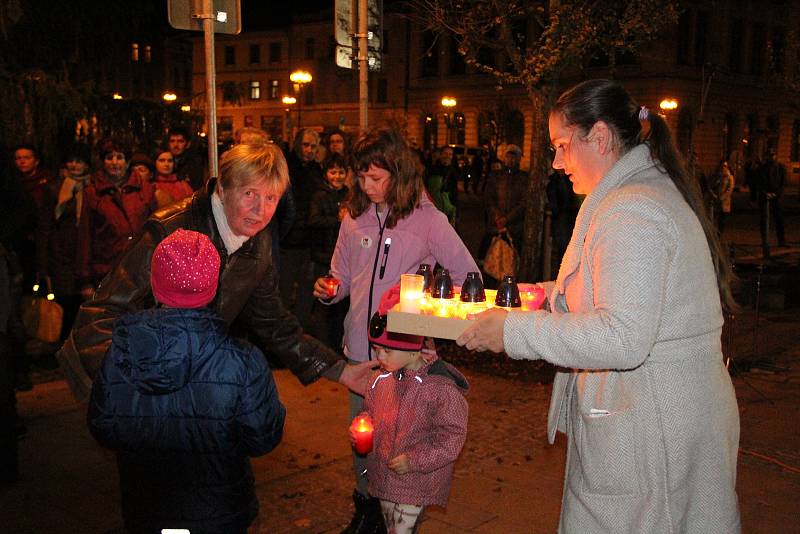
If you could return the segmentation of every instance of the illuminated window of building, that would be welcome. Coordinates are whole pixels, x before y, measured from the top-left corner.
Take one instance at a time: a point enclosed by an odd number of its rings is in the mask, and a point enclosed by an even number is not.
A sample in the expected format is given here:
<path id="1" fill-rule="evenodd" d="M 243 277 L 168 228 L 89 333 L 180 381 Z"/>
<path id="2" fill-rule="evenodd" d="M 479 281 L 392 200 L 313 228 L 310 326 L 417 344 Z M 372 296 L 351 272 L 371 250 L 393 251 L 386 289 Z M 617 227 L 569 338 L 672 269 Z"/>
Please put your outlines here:
<path id="1" fill-rule="evenodd" d="M 260 89 L 260 81 L 252 80 L 254 81 L 250 81 L 250 100 L 258 100 L 261 98 Z"/>
<path id="2" fill-rule="evenodd" d="M 145 45 L 144 48 L 144 61 L 149 64 L 152 60 L 152 49 L 151 45 Z"/>
<path id="3" fill-rule="evenodd" d="M 269 85 L 269 99 L 274 100 L 278 99 L 280 90 L 279 80 L 270 80 Z"/>
<path id="4" fill-rule="evenodd" d="M 140 61 L 139 60 L 139 44 L 137 43 L 132 43 L 131 46 L 131 61 L 136 62 Z"/>

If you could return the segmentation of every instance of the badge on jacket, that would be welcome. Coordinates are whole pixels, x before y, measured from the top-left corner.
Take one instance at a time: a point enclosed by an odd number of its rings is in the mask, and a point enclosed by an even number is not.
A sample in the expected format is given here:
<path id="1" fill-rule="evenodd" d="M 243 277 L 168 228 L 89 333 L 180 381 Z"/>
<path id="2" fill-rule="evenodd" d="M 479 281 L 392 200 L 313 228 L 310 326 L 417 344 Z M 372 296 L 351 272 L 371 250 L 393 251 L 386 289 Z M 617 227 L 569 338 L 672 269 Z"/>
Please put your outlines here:
<path id="1" fill-rule="evenodd" d="M 363 236 L 361 240 L 361 247 L 366 249 L 371 247 L 372 243 L 373 240 L 368 236 Z"/>

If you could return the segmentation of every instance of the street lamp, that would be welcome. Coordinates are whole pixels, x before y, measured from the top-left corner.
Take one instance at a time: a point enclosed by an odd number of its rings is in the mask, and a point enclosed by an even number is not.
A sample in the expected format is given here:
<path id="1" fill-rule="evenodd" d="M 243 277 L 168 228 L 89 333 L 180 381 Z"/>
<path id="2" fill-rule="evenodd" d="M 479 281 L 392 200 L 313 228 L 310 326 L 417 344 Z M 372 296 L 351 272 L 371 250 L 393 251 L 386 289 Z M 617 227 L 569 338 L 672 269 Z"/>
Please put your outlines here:
<path id="1" fill-rule="evenodd" d="M 162 99 L 166 102 L 173 102 L 177 99 L 177 95 L 174 93 L 170 92 L 166 92 L 162 95 Z"/>
<path id="2" fill-rule="evenodd" d="M 301 126 L 301 115 L 302 101 L 300 93 L 304 85 L 311 82 L 313 78 L 309 72 L 302 70 L 296 70 L 290 74 L 290 79 L 294 85 L 294 90 L 298 97 L 298 130 Z"/>
<path id="3" fill-rule="evenodd" d="M 666 98 L 661 101 L 659 105 L 660 109 L 664 111 L 669 111 L 677 109 L 678 105 L 678 101 L 674 99 Z"/>
<path id="4" fill-rule="evenodd" d="M 444 117 L 446 128 L 447 139 L 446 144 L 452 143 L 452 134 L 453 118 L 450 113 L 445 112 Z M 456 106 L 457 100 L 453 97 L 448 96 L 444 96 L 441 100 L 441 105 L 447 109 L 450 109 Z"/>
<path id="5" fill-rule="evenodd" d="M 115 92 L 112 96 L 113 100 L 122 100 L 123 98 L 124 97 L 120 94 Z"/>
<path id="6" fill-rule="evenodd" d="M 285 111 L 284 129 L 287 141 L 291 140 L 291 131 L 290 110 L 289 106 L 294 105 L 297 101 L 296 97 L 291 96 L 287 95 L 282 97 L 282 103 L 286 106 Z"/>

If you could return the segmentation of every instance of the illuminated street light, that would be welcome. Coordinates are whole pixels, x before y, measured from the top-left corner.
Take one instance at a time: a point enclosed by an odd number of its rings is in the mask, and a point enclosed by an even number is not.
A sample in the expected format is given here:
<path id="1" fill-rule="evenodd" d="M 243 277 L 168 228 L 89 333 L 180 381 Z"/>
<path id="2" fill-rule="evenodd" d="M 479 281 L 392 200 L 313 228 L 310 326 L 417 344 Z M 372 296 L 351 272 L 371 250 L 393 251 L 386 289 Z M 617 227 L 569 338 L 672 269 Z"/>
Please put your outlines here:
<path id="1" fill-rule="evenodd" d="M 678 105 L 678 101 L 674 99 L 665 99 L 660 102 L 659 106 L 661 110 L 668 111 L 677 109 Z"/>
<path id="2" fill-rule="evenodd" d="M 189 105 L 182 105 L 180 109 L 184 112 L 190 112 L 191 110 L 191 106 Z"/>
<path id="3" fill-rule="evenodd" d="M 122 100 L 123 98 L 123 96 L 118 93 L 115 92 L 112 96 L 113 99 L 116 100 Z"/>
<path id="4" fill-rule="evenodd" d="M 176 100 L 178 96 L 174 93 L 170 92 L 165 92 L 162 97 L 164 101 L 168 102 L 172 102 Z"/>
<path id="5" fill-rule="evenodd" d="M 311 82 L 313 78 L 309 72 L 302 70 L 296 70 L 290 74 L 290 79 L 294 85 L 294 90 L 297 95 L 298 109 L 297 126 L 299 130 L 301 126 L 301 115 L 302 101 L 299 99 L 301 91 L 304 85 Z"/>
<path id="6" fill-rule="evenodd" d="M 297 100 L 295 97 L 291 96 L 284 96 L 282 99 L 282 103 L 286 105 L 291 105 L 295 104 Z"/>
<path id="7" fill-rule="evenodd" d="M 453 118 L 454 116 L 448 113 L 444 113 L 444 118 L 446 126 L 446 132 L 447 144 L 453 143 Z M 457 105 L 457 100 L 453 97 L 449 96 L 445 96 L 441 99 L 441 103 L 445 108 L 450 109 Z"/>
<path id="8" fill-rule="evenodd" d="M 311 74 L 309 72 L 301 70 L 297 70 L 290 74 L 290 79 L 293 83 L 298 84 L 303 84 L 310 83 L 313 79 Z"/>

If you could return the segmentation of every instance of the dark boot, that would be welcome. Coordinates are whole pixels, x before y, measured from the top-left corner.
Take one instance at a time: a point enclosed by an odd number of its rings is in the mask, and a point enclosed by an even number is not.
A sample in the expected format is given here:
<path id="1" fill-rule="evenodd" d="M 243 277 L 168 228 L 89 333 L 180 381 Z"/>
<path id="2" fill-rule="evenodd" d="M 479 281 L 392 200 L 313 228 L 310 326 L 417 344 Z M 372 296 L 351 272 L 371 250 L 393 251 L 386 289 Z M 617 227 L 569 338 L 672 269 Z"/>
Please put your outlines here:
<path id="1" fill-rule="evenodd" d="M 355 513 L 349 525 L 341 534 L 386 534 L 386 530 L 382 515 L 379 499 L 372 497 L 367 497 L 355 490 L 352 497 L 355 505 Z"/>

